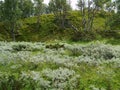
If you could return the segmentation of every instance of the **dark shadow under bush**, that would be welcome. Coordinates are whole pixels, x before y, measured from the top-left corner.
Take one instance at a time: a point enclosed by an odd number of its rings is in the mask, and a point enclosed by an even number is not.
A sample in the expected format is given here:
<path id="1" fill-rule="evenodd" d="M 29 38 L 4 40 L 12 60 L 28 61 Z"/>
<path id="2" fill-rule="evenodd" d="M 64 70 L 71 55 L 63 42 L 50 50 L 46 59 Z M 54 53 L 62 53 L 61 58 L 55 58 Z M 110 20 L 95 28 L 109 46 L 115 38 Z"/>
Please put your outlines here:
<path id="1" fill-rule="evenodd" d="M 96 31 L 80 31 L 76 33 L 71 37 L 72 42 L 73 41 L 91 41 L 97 39 L 97 35 Z"/>
<path id="2" fill-rule="evenodd" d="M 114 30 L 109 30 L 105 31 L 106 30 L 102 31 L 97 32 L 104 38 L 109 38 L 107 39 L 111 38 L 120 39 L 120 35 L 119 31 L 120 33 L 119 29 L 118 31 Z"/>

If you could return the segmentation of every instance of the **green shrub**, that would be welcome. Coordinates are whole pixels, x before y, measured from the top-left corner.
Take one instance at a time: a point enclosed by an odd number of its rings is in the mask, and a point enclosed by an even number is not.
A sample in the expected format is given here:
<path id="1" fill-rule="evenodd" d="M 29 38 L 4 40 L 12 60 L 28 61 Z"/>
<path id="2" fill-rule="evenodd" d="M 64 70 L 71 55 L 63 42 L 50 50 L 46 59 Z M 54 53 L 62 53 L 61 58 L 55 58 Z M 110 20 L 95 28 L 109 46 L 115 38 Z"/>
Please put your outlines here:
<path id="1" fill-rule="evenodd" d="M 15 75 L 10 74 L 12 75 L 6 74 L 8 75 L 4 75 L 0 76 L 0 90 L 21 90 L 22 84 L 23 83 L 18 80 L 17 79 L 15 76 Z"/>
<path id="2" fill-rule="evenodd" d="M 32 50 L 31 46 L 30 45 L 20 44 L 15 44 L 17 45 L 13 45 L 12 47 L 14 51 L 28 51 Z"/>
<path id="3" fill-rule="evenodd" d="M 55 18 L 53 14 L 45 14 L 41 15 L 40 20 L 39 26 L 37 22 L 37 17 L 32 17 L 23 19 L 18 21 L 20 25 L 18 26 L 17 27 L 15 31 L 16 39 L 16 41 L 46 41 L 58 39 L 62 40 L 62 39 L 66 40 L 79 41 L 90 41 L 103 38 L 110 38 L 112 37 L 116 39 L 120 38 L 120 34 L 117 33 L 113 31 L 114 32 L 107 32 L 101 31 L 105 29 L 105 17 L 107 17 L 103 14 L 107 12 L 101 11 L 99 11 L 95 17 L 94 19 L 93 26 L 93 31 L 80 31 L 74 34 L 74 29 L 70 26 L 72 25 L 78 29 L 79 31 L 83 25 L 81 24 L 82 18 L 79 11 L 70 11 L 67 16 L 66 18 L 65 27 L 67 28 L 63 29 L 62 30 L 56 22 Z M 8 41 L 12 40 L 11 38 L 11 34 L 9 28 L 8 30 L 9 25 L 6 23 L 0 23 L 0 40 L 4 40 Z M 107 26 L 110 28 L 119 30 L 119 24 L 117 21 L 115 26 L 114 24 L 115 24 L 114 22 L 110 22 L 110 26 Z M 115 22 L 117 18 L 116 16 L 115 20 Z M 70 25 L 68 24 L 69 22 L 70 24 Z M 97 32 L 95 31 L 98 30 Z"/>
<path id="4" fill-rule="evenodd" d="M 61 44 L 58 43 L 54 44 L 46 45 L 46 48 L 52 49 L 56 49 L 57 50 L 61 48 L 64 48 L 64 44 Z"/>
<path id="5" fill-rule="evenodd" d="M 96 39 L 97 37 L 97 33 L 94 31 L 80 31 L 76 33 L 72 36 L 71 40 L 74 41 L 91 41 Z"/>

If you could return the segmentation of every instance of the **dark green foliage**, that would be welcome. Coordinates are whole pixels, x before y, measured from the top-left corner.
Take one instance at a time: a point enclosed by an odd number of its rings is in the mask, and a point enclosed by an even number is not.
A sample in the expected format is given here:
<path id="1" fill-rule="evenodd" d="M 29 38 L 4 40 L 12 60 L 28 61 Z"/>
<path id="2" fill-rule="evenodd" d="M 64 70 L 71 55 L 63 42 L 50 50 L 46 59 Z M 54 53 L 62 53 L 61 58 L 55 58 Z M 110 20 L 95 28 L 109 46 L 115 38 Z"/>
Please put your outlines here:
<path id="1" fill-rule="evenodd" d="M 46 44 L 46 48 L 52 49 L 56 49 L 57 50 L 61 48 L 64 48 L 64 44 L 60 45 L 59 43 L 55 44 L 51 45 L 53 44 L 47 45 Z"/>
<path id="2" fill-rule="evenodd" d="M 10 33 L 12 40 L 15 41 L 15 34 L 17 30 L 16 30 L 18 18 L 19 19 L 21 15 L 20 7 L 19 9 L 18 4 L 18 0 L 4 0 L 4 2 L 3 7 L 4 5 L 2 14 L 3 16 L 3 21 L 5 24 L 5 26 Z"/>
<path id="3" fill-rule="evenodd" d="M 35 85 L 35 81 L 29 77 L 26 79 L 23 78 L 25 77 L 21 78 L 20 77 L 18 74 L 19 73 L 12 73 L 14 74 L 9 74 L 1 76 L 0 77 L 0 90 L 22 90 L 20 89 L 29 90 L 35 90 L 35 86 L 33 85 Z M 29 81 L 26 80 L 29 79 Z"/>
<path id="4" fill-rule="evenodd" d="M 120 30 L 120 14 L 119 13 L 115 13 L 111 18 L 110 16 L 108 23 L 109 21 L 109 25 L 112 30 Z"/>
<path id="5" fill-rule="evenodd" d="M 25 44 L 27 45 L 21 44 L 15 44 L 17 45 L 13 45 L 12 48 L 14 51 L 31 51 L 32 49 L 32 47 L 30 47 L 30 45 Z"/>
<path id="6" fill-rule="evenodd" d="M 4 5 L 3 1 L 0 1 L 0 22 L 3 21 L 3 11 L 4 7 L 3 9 Z"/>
<path id="7" fill-rule="evenodd" d="M 110 38 L 112 39 L 108 39 L 107 42 L 108 43 L 112 44 L 113 45 L 120 45 L 120 38 L 118 39 Z"/>
<path id="8" fill-rule="evenodd" d="M 80 31 L 76 33 L 72 36 L 71 40 L 74 41 L 90 41 L 98 39 L 97 38 L 97 33 L 94 31 Z"/>
<path id="9" fill-rule="evenodd" d="M 27 18 L 33 15 L 34 13 L 34 6 L 33 8 L 34 5 L 32 1 L 30 0 L 18 0 L 19 2 L 19 4 L 18 4 L 21 11 L 21 18 Z"/>
<path id="10" fill-rule="evenodd" d="M 70 2 L 66 0 L 50 0 L 49 5 L 43 4 L 43 0 L 34 0 L 34 2 L 31 1 L 33 0 L 5 0 L 0 2 L 0 40 L 11 40 L 24 41 L 43 41 L 56 39 L 65 40 L 63 39 L 68 40 L 72 39 L 74 41 L 90 41 L 98 39 L 102 38 L 100 37 L 108 36 L 119 39 L 119 32 L 110 34 L 108 32 L 104 32 L 104 30 L 119 30 L 120 28 L 119 23 L 120 25 L 120 16 L 119 9 L 120 5 L 119 4 L 119 0 L 116 0 L 116 3 L 111 2 L 111 0 L 87 0 L 88 3 L 83 3 L 86 1 L 84 0 L 79 0 L 78 5 L 80 9 L 79 11 L 71 11 Z M 114 13 L 113 7 L 117 7 L 117 13 Z M 45 14 L 47 13 L 52 13 L 50 14 Z M 87 4 L 85 5 L 82 4 Z"/>
<path id="11" fill-rule="evenodd" d="M 21 82 L 17 80 L 17 76 L 16 75 L 18 74 L 14 75 L 10 74 L 12 75 L 7 74 L 9 75 L 0 76 L 0 90 L 21 90 L 22 82 Z"/>
<path id="12" fill-rule="evenodd" d="M 118 30 L 108 30 L 104 31 L 102 30 L 97 32 L 104 38 L 108 38 L 109 39 L 113 38 L 116 39 L 120 39 L 120 32 L 119 34 L 120 31 Z"/>
<path id="13" fill-rule="evenodd" d="M 116 4 L 118 12 L 116 12 L 120 14 L 120 0 L 116 0 Z"/>
<path id="14" fill-rule="evenodd" d="M 52 12 L 54 14 L 55 18 L 55 23 L 58 25 L 60 29 L 65 29 L 65 23 L 68 13 L 69 9 L 70 11 L 70 6 L 68 2 L 66 1 L 68 0 L 50 0 L 49 4 L 49 8 L 50 12 Z"/>
<path id="15" fill-rule="evenodd" d="M 16 33 L 16 40 L 19 41 L 46 41 L 58 39 L 63 40 L 81 41 L 90 41 L 98 39 L 107 38 L 107 39 L 112 38 L 119 39 L 119 29 L 118 32 L 107 32 L 104 29 L 105 18 L 103 16 L 102 17 L 100 12 L 98 13 L 97 14 L 94 21 L 94 29 L 91 31 L 82 31 L 80 30 L 81 26 L 81 17 L 79 12 L 77 11 L 69 12 L 69 13 L 67 17 L 67 22 L 65 24 L 66 29 L 60 29 L 59 27 L 56 23 L 55 18 L 53 14 L 44 14 L 40 16 L 41 23 L 38 25 L 40 26 L 38 30 L 37 26 L 37 22 L 36 24 L 37 19 L 36 17 L 26 18 L 18 21 L 21 22 L 17 32 Z M 0 23 L 1 39 L 2 40 L 10 40 L 10 32 L 3 23 Z M 75 32 L 77 31 L 71 27 L 72 25 L 80 31 Z M 114 30 L 115 29 L 119 28 L 119 24 L 118 26 L 114 26 Z"/>

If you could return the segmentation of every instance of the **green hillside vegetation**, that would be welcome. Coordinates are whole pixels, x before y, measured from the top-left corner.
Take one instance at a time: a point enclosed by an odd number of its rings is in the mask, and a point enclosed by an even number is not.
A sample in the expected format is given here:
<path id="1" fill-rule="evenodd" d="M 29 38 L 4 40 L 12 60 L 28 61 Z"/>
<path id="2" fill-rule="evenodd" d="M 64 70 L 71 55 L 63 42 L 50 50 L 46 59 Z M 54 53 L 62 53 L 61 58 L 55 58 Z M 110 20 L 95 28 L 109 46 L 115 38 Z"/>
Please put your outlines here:
<path id="1" fill-rule="evenodd" d="M 80 41 L 86 41 L 99 40 L 107 38 L 111 38 L 112 39 L 114 38 L 119 39 L 119 33 L 113 32 L 115 31 L 109 32 L 109 27 L 107 31 L 105 29 L 105 18 L 106 16 L 101 12 L 97 13 L 97 14 L 94 20 L 93 30 L 91 31 L 80 31 L 76 33 L 75 34 L 75 30 L 69 25 L 68 24 L 69 21 L 71 25 L 72 25 L 79 30 L 80 30 L 81 26 L 80 24 L 81 20 L 80 12 L 78 11 L 72 11 L 70 12 L 69 12 L 67 17 L 68 23 L 67 21 L 65 25 L 66 27 L 64 30 L 60 29 L 55 20 L 55 18 L 53 14 L 44 14 L 40 17 L 41 19 L 39 31 L 37 28 L 37 18 L 35 17 L 33 17 L 22 19 L 17 22 L 18 26 L 16 28 L 17 31 L 15 31 L 16 35 L 16 40 L 19 41 L 48 41 L 57 39 L 60 40 Z M 0 24 L 0 40 L 2 40 L 11 41 L 10 34 L 11 33 L 7 30 L 7 26 L 5 24 L 1 23 Z M 116 29 L 118 28 L 117 26 Z"/>

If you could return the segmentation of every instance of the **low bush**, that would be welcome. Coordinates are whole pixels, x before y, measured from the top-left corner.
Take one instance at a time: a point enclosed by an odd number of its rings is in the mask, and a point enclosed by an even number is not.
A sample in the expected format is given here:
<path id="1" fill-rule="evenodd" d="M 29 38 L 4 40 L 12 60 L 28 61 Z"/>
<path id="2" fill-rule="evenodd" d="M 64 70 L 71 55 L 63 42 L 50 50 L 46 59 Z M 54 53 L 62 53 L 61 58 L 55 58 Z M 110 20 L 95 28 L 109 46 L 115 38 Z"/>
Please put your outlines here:
<path id="1" fill-rule="evenodd" d="M 17 45 L 13 45 L 12 47 L 14 51 L 27 51 L 31 50 L 31 47 L 29 45 L 19 44 Z"/>
<path id="2" fill-rule="evenodd" d="M 120 39 L 120 35 L 119 30 L 108 30 L 104 31 L 106 30 L 102 30 L 97 32 L 104 38 L 112 39 L 110 38 L 119 39 Z"/>
<path id="3" fill-rule="evenodd" d="M 54 44 L 46 45 L 46 48 L 52 49 L 56 49 L 57 50 L 61 48 L 64 48 L 64 44 L 61 44 L 58 43 Z"/>
<path id="4" fill-rule="evenodd" d="M 94 31 L 80 31 L 76 33 L 72 36 L 71 40 L 74 41 L 91 41 L 97 39 L 97 33 Z"/>
<path id="5" fill-rule="evenodd" d="M 111 90 L 118 90 L 120 89 L 119 85 L 120 81 L 119 75 L 120 77 L 120 46 L 115 46 L 102 43 L 98 42 L 95 42 L 87 44 L 71 44 L 60 42 L 56 41 L 58 42 L 52 43 L 38 43 L 40 42 L 35 43 L 25 42 L 0 42 L 0 90 L 92 90 L 96 89 Z M 22 45 L 22 49 L 21 46 L 17 49 L 13 50 L 13 45 Z M 47 44 L 50 48 L 46 48 Z M 27 49 L 29 48 L 26 46 L 28 46 L 32 49 Z M 34 49 L 38 49 L 35 52 Z M 63 49 L 63 46 L 60 45 L 65 45 Z M 57 45 L 57 50 L 56 48 Z M 18 51 L 21 50 L 23 51 Z"/>

